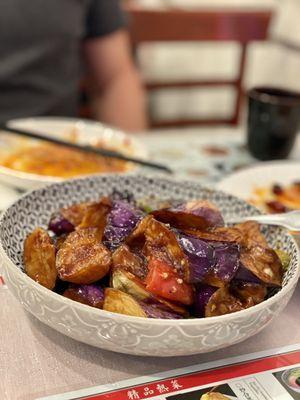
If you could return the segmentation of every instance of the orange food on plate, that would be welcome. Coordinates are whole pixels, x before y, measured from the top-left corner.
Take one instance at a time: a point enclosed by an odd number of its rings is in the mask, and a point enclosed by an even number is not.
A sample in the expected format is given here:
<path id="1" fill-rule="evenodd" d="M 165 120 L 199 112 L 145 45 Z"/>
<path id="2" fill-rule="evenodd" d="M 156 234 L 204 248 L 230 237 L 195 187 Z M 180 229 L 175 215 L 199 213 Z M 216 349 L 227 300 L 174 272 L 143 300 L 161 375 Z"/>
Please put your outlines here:
<path id="1" fill-rule="evenodd" d="M 252 198 L 250 200 L 251 203 L 261 208 L 270 213 L 280 213 L 300 209 L 300 182 L 296 181 L 289 185 L 284 186 L 284 185 L 275 184 L 270 187 L 258 187 L 254 189 Z"/>
<path id="2" fill-rule="evenodd" d="M 53 144 L 42 144 L 34 146 L 27 146 L 17 150 L 6 157 L 2 160 L 1 164 L 5 167 L 19 171 L 29 173 L 41 175 L 65 178 L 69 178 L 80 175 L 84 175 L 108 172 L 125 172 L 128 168 L 128 163 L 123 161 L 86 153 Z"/>

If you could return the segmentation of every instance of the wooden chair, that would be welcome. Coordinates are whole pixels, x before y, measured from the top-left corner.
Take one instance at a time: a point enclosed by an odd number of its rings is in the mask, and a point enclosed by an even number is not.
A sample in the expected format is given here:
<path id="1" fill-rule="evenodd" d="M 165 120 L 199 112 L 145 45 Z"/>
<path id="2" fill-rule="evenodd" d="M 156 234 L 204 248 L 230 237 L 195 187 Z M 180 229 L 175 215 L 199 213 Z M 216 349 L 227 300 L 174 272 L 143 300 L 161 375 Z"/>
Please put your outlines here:
<path id="1" fill-rule="evenodd" d="M 179 120 L 152 122 L 152 127 L 186 126 L 200 124 L 224 124 L 238 125 L 243 97 L 243 90 L 242 86 L 247 52 L 247 45 L 252 41 L 261 41 L 266 39 L 269 23 L 272 15 L 271 11 L 259 11 L 209 10 L 186 11 L 177 9 L 147 10 L 134 5 L 134 2 L 128 2 L 125 7 L 129 15 L 129 25 L 132 43 L 135 48 L 140 45 L 147 42 L 196 41 L 238 41 L 241 45 L 241 57 L 237 77 L 233 80 L 224 80 L 167 82 L 145 82 L 146 88 L 150 91 L 154 89 L 222 86 L 232 85 L 236 88 L 237 94 L 233 116 L 227 119 L 211 119 Z"/>

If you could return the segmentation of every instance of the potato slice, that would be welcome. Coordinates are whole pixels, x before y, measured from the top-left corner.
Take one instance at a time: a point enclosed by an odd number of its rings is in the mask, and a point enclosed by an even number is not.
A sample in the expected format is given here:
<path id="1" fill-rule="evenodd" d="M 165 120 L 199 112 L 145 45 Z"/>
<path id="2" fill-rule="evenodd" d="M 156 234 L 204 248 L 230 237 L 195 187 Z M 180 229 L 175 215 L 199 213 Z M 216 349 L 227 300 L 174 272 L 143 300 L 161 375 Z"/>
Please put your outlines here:
<path id="1" fill-rule="evenodd" d="M 25 271 L 31 278 L 45 287 L 51 290 L 54 288 L 57 276 L 57 271 L 55 265 L 55 248 L 48 233 L 41 228 L 36 228 L 26 239 L 24 245 L 24 255 Z"/>
<path id="2" fill-rule="evenodd" d="M 99 233 L 97 228 L 88 228 L 84 229 L 80 229 L 74 232 L 70 233 L 57 254 L 56 263 L 58 274 L 61 280 L 79 284 L 90 284 L 104 277 L 109 271 L 111 263 L 111 253 L 104 245 L 99 242 Z"/>
<path id="3" fill-rule="evenodd" d="M 131 296 L 119 290 L 110 288 L 105 288 L 105 297 L 104 301 L 103 310 L 126 315 L 141 317 L 147 317 L 146 313 L 144 312 L 142 308 L 136 300 Z"/>

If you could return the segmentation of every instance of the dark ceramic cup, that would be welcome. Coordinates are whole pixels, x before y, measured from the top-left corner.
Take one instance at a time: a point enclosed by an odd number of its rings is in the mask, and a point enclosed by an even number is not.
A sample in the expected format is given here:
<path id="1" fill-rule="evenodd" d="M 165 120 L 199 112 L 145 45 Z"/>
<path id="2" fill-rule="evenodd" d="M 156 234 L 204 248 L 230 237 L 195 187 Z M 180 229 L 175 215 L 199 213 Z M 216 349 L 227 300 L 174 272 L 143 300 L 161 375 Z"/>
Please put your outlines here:
<path id="1" fill-rule="evenodd" d="M 276 88 L 258 87 L 248 91 L 248 100 L 249 104 L 248 117 L 248 146 L 249 150 L 253 156 L 260 160 L 270 160 L 287 158 L 293 147 L 300 124 L 300 93 L 290 91 Z"/>

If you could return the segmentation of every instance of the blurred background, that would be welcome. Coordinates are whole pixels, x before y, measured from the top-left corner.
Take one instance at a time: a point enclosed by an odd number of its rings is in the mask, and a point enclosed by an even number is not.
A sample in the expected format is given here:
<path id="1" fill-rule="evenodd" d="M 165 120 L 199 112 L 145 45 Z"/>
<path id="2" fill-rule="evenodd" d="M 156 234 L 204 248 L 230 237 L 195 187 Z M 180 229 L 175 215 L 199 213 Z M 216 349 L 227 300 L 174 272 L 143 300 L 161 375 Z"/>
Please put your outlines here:
<path id="1" fill-rule="evenodd" d="M 300 91 L 299 73 L 300 69 L 300 0 L 122 0 L 129 15 L 129 25 L 136 58 L 144 81 L 148 86 L 150 118 L 152 127 L 182 126 L 206 123 L 213 124 L 224 123 L 237 124 L 244 121 L 245 102 L 242 93 L 254 86 L 275 86 Z"/>

